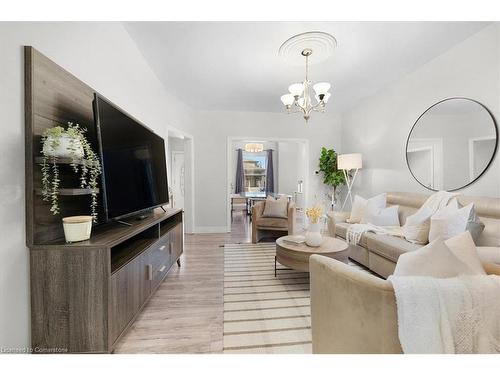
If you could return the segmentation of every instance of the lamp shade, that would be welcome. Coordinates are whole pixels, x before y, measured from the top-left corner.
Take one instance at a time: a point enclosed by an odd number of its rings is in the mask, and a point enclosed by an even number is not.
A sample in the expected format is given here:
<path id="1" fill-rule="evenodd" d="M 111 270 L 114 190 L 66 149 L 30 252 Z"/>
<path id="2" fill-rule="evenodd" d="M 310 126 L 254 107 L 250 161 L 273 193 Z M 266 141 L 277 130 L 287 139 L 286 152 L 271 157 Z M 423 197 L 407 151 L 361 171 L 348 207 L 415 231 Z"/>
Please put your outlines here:
<path id="1" fill-rule="evenodd" d="M 303 93 L 304 89 L 304 85 L 301 83 L 297 83 L 290 85 L 289 88 L 288 87 L 290 93 L 294 96 L 299 96 Z"/>
<path id="2" fill-rule="evenodd" d="M 319 95 L 327 93 L 331 86 L 330 83 L 324 82 L 320 82 L 318 83 L 317 83 L 313 86 L 315 93 Z"/>
<path id="3" fill-rule="evenodd" d="M 282 95 L 281 98 L 282 103 L 286 106 L 292 105 L 294 101 L 294 96 L 290 94 L 284 94 L 286 95 Z"/>
<path id="4" fill-rule="evenodd" d="M 358 169 L 362 168 L 362 154 L 358 153 L 353 153 L 351 154 L 346 154 L 338 155 L 337 164 L 337 168 L 343 170 L 347 170 Z"/>
<path id="5" fill-rule="evenodd" d="M 323 102 L 326 104 L 331 96 L 331 93 L 326 93 L 324 97 L 323 98 Z M 318 94 L 316 94 L 315 97 L 318 102 L 320 102 L 320 99 Z"/>

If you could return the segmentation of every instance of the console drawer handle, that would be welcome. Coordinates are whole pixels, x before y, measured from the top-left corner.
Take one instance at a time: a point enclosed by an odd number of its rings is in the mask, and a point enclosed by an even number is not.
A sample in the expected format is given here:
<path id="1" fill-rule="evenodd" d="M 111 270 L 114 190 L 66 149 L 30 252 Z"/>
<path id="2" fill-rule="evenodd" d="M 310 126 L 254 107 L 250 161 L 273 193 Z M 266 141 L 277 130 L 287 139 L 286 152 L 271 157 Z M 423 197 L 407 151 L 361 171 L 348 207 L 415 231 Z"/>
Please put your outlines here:
<path id="1" fill-rule="evenodd" d="M 161 273 L 165 270 L 166 266 L 164 264 L 159 270 L 160 274 Z"/>
<path id="2" fill-rule="evenodd" d="M 163 251 L 166 247 L 167 246 L 163 245 L 158 249 L 161 251 Z"/>
<path id="3" fill-rule="evenodd" d="M 152 265 L 148 264 L 147 267 L 147 274 L 148 280 L 152 280 L 153 278 Z"/>
<path id="4" fill-rule="evenodd" d="M 169 245 L 169 251 L 172 252 L 174 244 L 175 243 L 170 242 Z"/>

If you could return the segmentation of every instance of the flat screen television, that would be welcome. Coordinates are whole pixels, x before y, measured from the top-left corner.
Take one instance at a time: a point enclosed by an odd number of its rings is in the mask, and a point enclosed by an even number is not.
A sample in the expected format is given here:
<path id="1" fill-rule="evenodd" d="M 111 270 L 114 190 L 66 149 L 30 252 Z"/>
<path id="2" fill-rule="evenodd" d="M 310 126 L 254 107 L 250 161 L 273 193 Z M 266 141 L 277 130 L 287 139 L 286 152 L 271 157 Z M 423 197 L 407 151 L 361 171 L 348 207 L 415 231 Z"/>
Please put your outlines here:
<path id="1" fill-rule="evenodd" d="M 101 157 L 103 171 L 102 175 L 103 197 L 105 221 L 119 220 L 128 216 L 137 215 L 168 203 L 168 184 L 167 177 L 164 139 L 128 115 L 123 111 L 98 94 L 95 93 L 93 105 L 99 152 Z"/>

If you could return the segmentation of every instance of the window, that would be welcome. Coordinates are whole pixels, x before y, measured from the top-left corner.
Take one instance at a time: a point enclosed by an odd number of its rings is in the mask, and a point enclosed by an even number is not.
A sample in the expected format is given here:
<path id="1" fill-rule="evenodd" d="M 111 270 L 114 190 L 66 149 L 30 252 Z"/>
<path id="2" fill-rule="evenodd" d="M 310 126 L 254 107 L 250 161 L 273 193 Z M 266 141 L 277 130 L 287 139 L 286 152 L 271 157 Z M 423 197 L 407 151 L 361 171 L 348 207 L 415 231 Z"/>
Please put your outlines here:
<path id="1" fill-rule="evenodd" d="M 243 152 L 243 159 L 245 182 L 245 192 L 252 192 L 265 191 L 267 157 L 265 153 L 249 153 Z"/>

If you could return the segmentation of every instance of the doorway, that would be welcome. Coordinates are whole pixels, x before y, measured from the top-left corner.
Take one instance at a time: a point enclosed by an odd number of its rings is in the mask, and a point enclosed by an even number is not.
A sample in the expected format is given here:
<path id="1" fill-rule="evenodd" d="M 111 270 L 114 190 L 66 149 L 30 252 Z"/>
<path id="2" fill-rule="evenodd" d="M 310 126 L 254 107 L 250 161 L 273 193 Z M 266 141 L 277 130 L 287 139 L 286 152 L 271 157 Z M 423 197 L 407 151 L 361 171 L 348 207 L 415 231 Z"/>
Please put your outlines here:
<path id="1" fill-rule="evenodd" d="M 227 162 L 226 166 L 227 184 L 227 232 L 231 232 L 234 226 L 235 218 L 245 214 L 245 207 L 249 212 L 256 201 L 264 199 L 269 192 L 278 195 L 285 195 L 295 202 L 298 209 L 307 206 L 307 197 L 309 158 L 309 145 L 308 140 L 302 139 L 272 138 L 236 137 L 229 136 L 227 140 Z M 238 161 L 238 150 L 241 150 L 243 178 L 237 177 Z M 245 196 L 247 200 L 246 204 L 234 205 L 241 196 Z M 237 178 L 240 178 L 240 192 L 236 192 Z M 242 222 L 250 223 L 251 217 L 246 220 L 243 216 Z M 269 170 L 273 172 L 273 178 L 269 180 Z M 267 187 L 267 183 L 272 184 L 272 188 Z M 232 211 L 238 209 L 241 213 Z M 267 151 L 271 151 L 271 156 Z"/>
<path id="2" fill-rule="evenodd" d="M 177 208 L 184 208 L 185 184 L 185 170 L 184 151 L 172 151 L 172 202 L 172 207 Z"/>
<path id="3" fill-rule="evenodd" d="M 193 137 L 191 135 L 173 128 L 168 128 L 167 137 L 167 170 L 169 189 L 169 206 L 173 208 L 184 209 L 185 233 L 193 233 L 194 223 L 194 151 Z"/>

